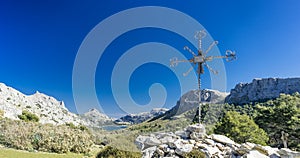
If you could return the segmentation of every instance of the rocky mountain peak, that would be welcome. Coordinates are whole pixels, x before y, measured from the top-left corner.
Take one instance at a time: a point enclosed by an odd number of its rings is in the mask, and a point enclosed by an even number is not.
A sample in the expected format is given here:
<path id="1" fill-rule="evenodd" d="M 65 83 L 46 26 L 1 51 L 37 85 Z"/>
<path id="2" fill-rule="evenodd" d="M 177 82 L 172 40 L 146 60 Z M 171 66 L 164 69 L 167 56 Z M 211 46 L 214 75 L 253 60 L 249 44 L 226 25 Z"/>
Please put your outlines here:
<path id="1" fill-rule="evenodd" d="M 0 86 L 1 91 L 0 92 L 0 110 L 4 111 L 4 116 L 11 119 L 18 120 L 18 115 L 21 115 L 24 110 L 32 113 L 38 116 L 40 120 L 40 123 L 60 124 L 71 123 L 76 124 L 74 125 L 82 124 L 82 120 L 78 119 L 77 115 L 72 113 L 65 107 L 64 102 L 56 100 L 55 98 L 51 97 L 37 91 L 35 94 L 30 95 L 26 95 L 22 93 L 11 87 L 5 85 L 5 84 L 1 83 Z"/>
<path id="2" fill-rule="evenodd" d="M 183 95 L 177 102 L 176 106 L 171 109 L 167 112 L 166 112 L 164 117 L 167 118 L 174 117 L 172 116 L 179 115 L 194 108 L 198 107 L 198 95 L 199 91 L 197 90 L 191 90 Z M 208 89 L 205 89 L 201 90 L 201 99 L 202 103 L 212 103 L 216 104 L 219 103 L 223 103 L 228 93 L 222 92 L 215 90 Z"/>
<path id="3" fill-rule="evenodd" d="M 89 117 L 98 118 L 110 119 L 108 116 L 100 112 L 98 112 L 100 111 L 94 108 L 91 109 L 87 112 L 82 115 Z"/>
<path id="4" fill-rule="evenodd" d="M 38 116 L 40 120 L 39 122 L 44 124 L 45 123 L 55 124 L 56 125 L 68 123 L 72 123 L 75 125 L 83 124 L 84 125 L 94 127 L 100 127 L 107 124 L 112 124 L 114 119 L 110 118 L 106 115 L 100 112 L 96 109 L 92 109 L 85 113 L 80 115 L 75 114 L 70 112 L 65 106 L 64 101 L 59 101 L 52 97 L 38 91 L 31 95 L 26 95 L 11 87 L 7 86 L 3 83 L 0 83 L 0 108 L 4 113 L 4 117 L 11 118 L 9 119 L 19 120 L 18 115 L 21 115 L 24 110 L 28 111 Z"/>
<path id="5" fill-rule="evenodd" d="M 278 78 L 255 78 L 257 79 L 253 79 L 251 83 L 240 83 L 236 85 L 234 89 L 231 90 L 230 95 L 226 98 L 225 102 L 235 104 L 246 104 L 252 102 L 263 101 L 276 98 L 282 93 L 287 94 L 292 94 L 296 92 L 300 92 L 300 78 L 284 78 L 286 79 Z"/>
<path id="6" fill-rule="evenodd" d="M 155 108 L 151 110 L 150 113 L 150 114 L 155 115 L 159 115 L 163 114 L 170 109 L 164 108 Z"/>
<path id="7" fill-rule="evenodd" d="M 153 109 L 149 112 L 144 112 L 136 114 L 129 114 L 122 117 L 115 121 L 118 124 L 123 123 L 134 124 L 141 123 L 150 119 L 158 116 L 163 114 L 167 111 L 169 110 L 165 108 L 155 108 Z"/>

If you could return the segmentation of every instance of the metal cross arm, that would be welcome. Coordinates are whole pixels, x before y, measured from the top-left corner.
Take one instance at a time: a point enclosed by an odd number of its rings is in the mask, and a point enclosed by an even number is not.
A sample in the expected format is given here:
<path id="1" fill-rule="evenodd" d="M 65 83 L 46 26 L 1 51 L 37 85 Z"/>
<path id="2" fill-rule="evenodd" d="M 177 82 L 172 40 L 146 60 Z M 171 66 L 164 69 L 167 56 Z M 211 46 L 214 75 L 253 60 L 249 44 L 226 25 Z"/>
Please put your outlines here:
<path id="1" fill-rule="evenodd" d="M 236 59 L 236 55 L 235 52 L 230 51 L 232 50 L 228 50 L 227 49 L 226 54 L 225 56 L 209 56 L 204 59 L 207 61 L 212 61 L 214 59 L 226 59 L 226 61 L 231 61 Z"/>
<path id="2" fill-rule="evenodd" d="M 211 72 L 215 74 L 219 73 L 207 64 L 208 61 L 212 61 L 215 59 L 226 59 L 226 61 L 231 61 L 236 59 L 236 53 L 230 50 L 227 50 L 224 56 L 207 56 L 207 55 L 212 49 L 212 48 L 218 44 L 218 41 L 213 41 L 205 51 L 202 50 L 202 39 L 206 37 L 207 33 L 203 30 L 199 31 L 197 31 L 194 37 L 198 42 L 198 49 L 196 54 L 192 49 L 191 49 L 187 46 L 184 47 L 184 50 L 186 50 L 193 55 L 193 57 L 187 60 L 179 60 L 175 57 L 171 59 L 170 60 L 170 67 L 174 67 L 178 65 L 178 63 L 187 62 L 188 62 L 194 65 L 186 72 L 182 75 L 186 76 L 197 66 L 196 71 L 198 75 L 198 93 L 199 111 L 198 109 L 199 115 L 199 123 L 201 123 L 200 119 L 201 117 L 201 77 L 200 79 L 201 74 L 204 74 L 204 65 Z"/>

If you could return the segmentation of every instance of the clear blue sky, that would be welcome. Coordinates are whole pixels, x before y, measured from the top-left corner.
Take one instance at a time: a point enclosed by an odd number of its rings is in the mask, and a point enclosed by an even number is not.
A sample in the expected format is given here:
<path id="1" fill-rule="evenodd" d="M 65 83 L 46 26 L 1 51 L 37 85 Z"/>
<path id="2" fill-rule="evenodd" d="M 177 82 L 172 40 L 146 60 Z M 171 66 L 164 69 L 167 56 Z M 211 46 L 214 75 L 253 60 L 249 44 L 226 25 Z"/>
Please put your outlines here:
<path id="1" fill-rule="evenodd" d="M 194 18 L 206 28 L 214 39 L 220 41 L 219 48 L 222 54 L 227 49 L 234 49 L 238 55 L 238 60 L 232 63 L 225 63 L 227 75 L 227 87 L 228 91 L 240 82 L 249 82 L 254 78 L 277 77 L 300 77 L 300 1 L 296 0 L 277 1 L 271 0 L 253 0 L 245 1 L 235 0 L 223 1 L 209 0 L 205 1 L 199 0 L 184 1 L 179 0 L 167 1 L 155 1 L 151 0 L 139 1 L 134 0 L 120 1 L 63 1 L 59 0 L 47 1 L 22 1 L 0 1 L 0 81 L 21 91 L 26 94 L 32 94 L 37 90 L 52 96 L 60 100 L 64 100 L 67 106 L 71 111 L 75 111 L 72 93 L 72 70 L 77 51 L 86 35 L 100 22 L 106 18 L 120 11 L 134 7 L 145 6 L 161 6 L 175 9 L 185 13 Z M 99 62 L 108 69 L 98 68 L 96 75 L 96 89 L 109 89 L 110 79 L 112 68 L 111 63 L 115 62 L 122 53 L 131 47 L 139 43 L 149 41 L 157 41 L 171 45 L 181 50 L 186 41 L 169 32 L 157 29 L 140 29 L 125 34 L 116 40 L 114 45 L 110 46 Z M 138 83 L 145 81 L 141 84 L 131 84 L 130 89 L 132 96 L 138 103 L 145 104 L 149 101 L 148 88 L 152 83 L 158 81 L 166 86 L 168 93 L 166 107 L 173 107 L 179 96 L 177 79 L 169 79 L 175 76 L 167 68 L 154 64 L 146 64 L 141 67 L 133 74 L 131 83 Z M 104 111 L 111 116 L 118 116 L 122 111 L 116 107 L 110 90 L 99 90 L 98 96 L 102 101 Z M 204 77 L 204 86 L 210 89 L 208 77 Z M 155 75 L 159 73 L 165 75 Z"/>

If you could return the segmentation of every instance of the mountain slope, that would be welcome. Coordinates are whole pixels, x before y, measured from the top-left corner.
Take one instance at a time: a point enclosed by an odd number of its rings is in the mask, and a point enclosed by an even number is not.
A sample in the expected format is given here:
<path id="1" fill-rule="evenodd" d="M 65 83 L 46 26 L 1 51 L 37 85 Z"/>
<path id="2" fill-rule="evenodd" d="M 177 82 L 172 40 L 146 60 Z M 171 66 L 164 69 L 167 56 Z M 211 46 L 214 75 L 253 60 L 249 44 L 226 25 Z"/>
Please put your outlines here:
<path id="1" fill-rule="evenodd" d="M 13 88 L 9 87 L 2 83 L 0 83 L 0 110 L 4 111 L 4 116 L 11 119 L 18 120 L 18 115 L 22 114 L 22 111 L 25 110 L 35 114 L 40 118 L 40 123 L 61 124 L 68 123 L 72 123 L 77 125 L 83 122 L 77 117 L 77 115 L 70 112 L 68 110 L 65 106 L 63 101 L 59 101 L 54 98 L 38 92 L 32 95 L 26 95 L 18 91 Z"/>
<path id="2" fill-rule="evenodd" d="M 197 106 L 198 108 L 198 92 L 197 90 L 193 90 L 184 94 L 177 102 L 176 106 L 175 106 L 164 114 L 162 117 L 164 118 L 168 118 L 179 115 L 183 113 L 196 108 Z M 215 90 L 205 89 L 201 91 L 201 97 L 202 103 L 215 103 L 213 104 L 223 103 L 228 93 L 222 92 Z"/>
<path id="3" fill-rule="evenodd" d="M 39 92 L 32 95 L 26 95 L 18 91 L 17 90 L 2 83 L 0 83 L 0 108 L 4 113 L 4 117 L 6 117 L 15 120 L 19 120 L 18 115 L 21 115 L 23 110 L 31 112 L 39 117 L 39 122 L 43 124 L 48 123 L 57 125 L 62 124 L 69 123 L 73 123 L 75 126 L 80 124 L 92 127 L 100 127 L 100 126 L 113 123 L 113 119 L 101 113 L 95 109 L 92 109 L 86 113 L 79 115 L 73 113 L 68 110 L 65 106 L 63 101 L 59 101 L 52 97 Z"/>

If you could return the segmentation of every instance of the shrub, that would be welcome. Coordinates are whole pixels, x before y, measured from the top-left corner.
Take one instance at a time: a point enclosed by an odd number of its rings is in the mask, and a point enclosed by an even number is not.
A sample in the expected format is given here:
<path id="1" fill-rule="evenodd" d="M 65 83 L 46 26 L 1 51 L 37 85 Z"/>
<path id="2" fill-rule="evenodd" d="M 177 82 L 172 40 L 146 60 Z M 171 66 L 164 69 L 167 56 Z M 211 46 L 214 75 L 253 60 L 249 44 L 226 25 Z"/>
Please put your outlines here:
<path id="1" fill-rule="evenodd" d="M 103 150 L 99 152 L 96 158 L 138 158 L 142 157 L 142 154 L 139 152 L 133 152 L 121 150 L 109 146 L 103 149 Z"/>
<path id="2" fill-rule="evenodd" d="M 195 150 L 193 150 L 190 152 L 184 155 L 185 158 L 206 158 L 206 154 L 199 150 L 193 149 Z"/>
<path id="3" fill-rule="evenodd" d="M 79 128 L 81 131 L 88 131 L 88 128 L 86 126 L 82 125 L 80 125 Z"/>
<path id="4" fill-rule="evenodd" d="M 66 123 L 66 126 L 68 126 L 73 129 L 76 129 L 76 127 L 71 121 L 70 123 Z"/>
<path id="5" fill-rule="evenodd" d="M 18 149 L 31 151 L 34 150 L 48 152 L 65 153 L 69 152 L 80 153 L 86 153 L 90 152 L 90 149 L 93 144 L 93 136 L 89 132 L 83 131 L 78 128 L 74 129 L 65 125 L 56 126 L 49 124 L 42 124 L 31 122 L 21 121 L 17 121 L 6 119 L 0 119 L 0 143 L 6 146 Z"/>
<path id="6" fill-rule="evenodd" d="M 254 118 L 255 122 L 262 128 L 267 132 L 270 138 L 269 142 L 270 146 L 279 147 L 283 147 L 281 137 L 281 132 L 283 131 L 289 134 L 288 139 L 288 147 L 294 150 L 300 150 L 300 93 L 296 93 L 292 95 L 281 94 L 279 98 L 255 105 L 255 108 L 257 112 Z"/>
<path id="7" fill-rule="evenodd" d="M 0 110 L 0 118 L 4 117 L 4 111 L 2 110 Z"/>
<path id="8" fill-rule="evenodd" d="M 18 118 L 22 120 L 27 121 L 38 122 L 39 121 L 39 117 L 36 115 L 25 110 L 23 110 L 21 115 L 18 115 Z"/>
<path id="9" fill-rule="evenodd" d="M 268 137 L 266 133 L 263 129 L 259 128 L 257 124 L 255 124 L 254 120 L 250 119 L 250 117 L 246 115 L 241 115 L 237 112 L 233 111 L 228 111 L 225 115 L 221 120 L 221 122 L 217 124 L 215 131 L 215 133 L 222 134 L 223 134 L 240 143 L 249 142 L 265 145 L 268 140 Z"/>
<path id="10" fill-rule="evenodd" d="M 36 106 L 40 109 L 41 109 L 41 105 L 40 104 L 36 104 Z"/>

